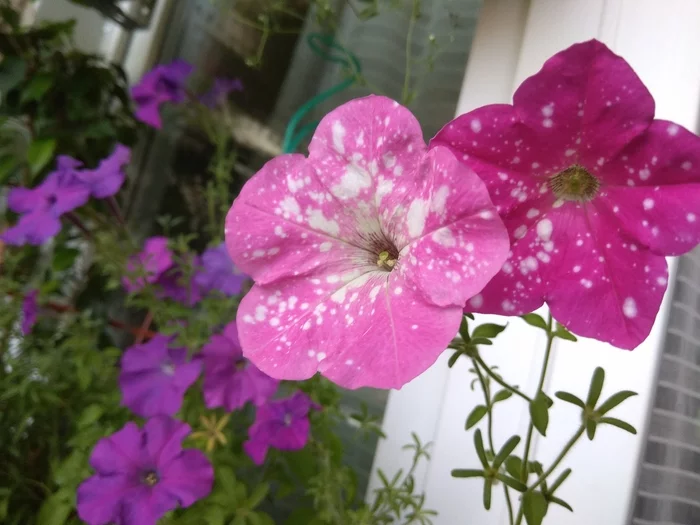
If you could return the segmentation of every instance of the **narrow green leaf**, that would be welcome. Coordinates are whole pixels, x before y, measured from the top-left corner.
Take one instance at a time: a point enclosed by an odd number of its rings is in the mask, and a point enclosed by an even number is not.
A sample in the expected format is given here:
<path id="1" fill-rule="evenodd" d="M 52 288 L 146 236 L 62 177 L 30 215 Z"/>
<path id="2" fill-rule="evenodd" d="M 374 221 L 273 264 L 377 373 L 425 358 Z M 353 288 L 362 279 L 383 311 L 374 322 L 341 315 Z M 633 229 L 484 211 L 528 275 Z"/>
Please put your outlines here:
<path id="1" fill-rule="evenodd" d="M 32 175 L 36 175 L 52 160 L 56 145 L 56 139 L 35 139 L 29 146 L 27 153 L 27 159 L 29 163 Z"/>
<path id="2" fill-rule="evenodd" d="M 557 327 L 554 333 L 555 337 L 573 342 L 577 342 L 577 337 L 573 334 L 562 325 L 557 323 Z"/>
<path id="3" fill-rule="evenodd" d="M 474 320 L 475 319 L 473 314 L 471 313 L 465 313 L 464 315 L 471 320 Z"/>
<path id="4" fill-rule="evenodd" d="M 485 475 L 484 470 L 468 469 L 453 469 L 451 472 L 452 477 L 459 478 L 465 478 L 484 477 Z"/>
<path id="5" fill-rule="evenodd" d="M 541 525 L 542 522 L 547 513 L 548 507 L 548 503 L 543 494 L 537 491 L 535 492 L 528 492 L 523 495 L 523 509 L 525 518 L 528 525 Z"/>
<path id="6" fill-rule="evenodd" d="M 514 478 L 519 479 L 522 471 L 522 461 L 520 457 L 515 456 L 511 456 L 506 459 L 505 464 L 505 468 L 508 473 Z"/>
<path id="7" fill-rule="evenodd" d="M 539 433 L 545 436 L 549 421 L 547 401 L 544 396 L 539 395 L 528 405 L 532 423 Z"/>
<path id="8" fill-rule="evenodd" d="M 22 89 L 22 93 L 20 99 L 20 103 L 22 104 L 33 101 L 40 100 L 52 86 L 54 82 L 53 76 L 46 74 L 38 74 L 33 76 L 26 86 Z"/>
<path id="9" fill-rule="evenodd" d="M 469 342 L 470 341 L 470 337 L 468 323 L 466 317 L 463 317 L 460 324 L 459 333 L 462 338 L 465 342 Z"/>
<path id="10" fill-rule="evenodd" d="M 44 501 L 39 510 L 38 516 L 36 521 L 37 525 L 63 525 L 73 509 L 70 492 L 66 489 L 61 489 Z"/>
<path id="11" fill-rule="evenodd" d="M 539 315 L 534 313 L 528 313 L 530 314 L 525 314 L 520 317 L 528 324 L 532 326 L 546 330 L 548 329 L 546 321 Z"/>
<path id="12" fill-rule="evenodd" d="M 597 408 L 597 412 L 601 415 L 605 414 L 620 404 L 627 399 L 634 396 L 639 395 L 635 392 L 631 391 L 621 391 L 615 394 L 614 394 L 604 402 Z"/>
<path id="13" fill-rule="evenodd" d="M 477 429 L 474 434 L 474 442 L 476 451 L 480 461 L 485 469 L 489 467 L 484 447 L 482 435 L 480 429 Z"/>
<path id="14" fill-rule="evenodd" d="M 590 419 L 589 418 L 586 422 L 586 432 L 588 437 L 591 441 L 594 439 L 596 431 L 596 422 Z"/>
<path id="15" fill-rule="evenodd" d="M 521 439 L 519 436 L 512 436 L 502 447 L 498 453 L 495 457 L 492 464 L 494 469 L 498 469 L 509 456 L 517 446 Z"/>
<path id="16" fill-rule="evenodd" d="M 599 422 L 611 425 L 626 431 L 632 434 L 637 434 L 637 431 L 634 426 L 624 421 L 620 420 L 616 418 L 602 417 Z"/>
<path id="17" fill-rule="evenodd" d="M 477 405 L 472 411 L 467 418 L 465 426 L 465 430 L 468 430 L 478 423 L 488 412 L 488 408 L 483 405 Z"/>
<path id="18" fill-rule="evenodd" d="M 475 338 L 483 337 L 484 338 L 494 338 L 502 332 L 506 327 L 506 325 L 500 325 L 491 323 L 488 323 L 477 326 L 472 333 L 472 337 Z"/>
<path id="19" fill-rule="evenodd" d="M 488 478 L 484 480 L 483 497 L 483 505 L 486 510 L 490 510 L 491 504 L 491 497 L 493 480 Z"/>
<path id="20" fill-rule="evenodd" d="M 453 367 L 457 360 L 462 354 L 462 350 L 458 350 L 453 353 L 453 355 L 449 357 L 448 363 L 448 367 L 451 368 Z"/>
<path id="21" fill-rule="evenodd" d="M 501 390 L 495 394 L 492 400 L 492 404 L 509 399 L 513 395 L 511 391 L 507 390 L 503 389 L 505 390 Z"/>
<path id="22" fill-rule="evenodd" d="M 584 410 L 586 404 L 578 397 L 573 394 L 564 391 L 560 391 L 555 393 L 555 397 L 565 402 L 570 403 L 579 407 Z"/>
<path id="23" fill-rule="evenodd" d="M 525 492 L 527 489 L 527 485 L 526 485 L 520 481 L 513 478 L 502 473 L 497 473 L 496 478 L 501 481 L 508 486 L 519 492 Z"/>
<path id="24" fill-rule="evenodd" d="M 544 392 L 542 392 L 541 395 L 543 395 L 546 401 L 547 405 L 548 408 L 552 408 L 551 407 L 554 403 L 554 401 Z"/>
<path id="25" fill-rule="evenodd" d="M 91 404 L 83 410 L 77 423 L 78 428 L 86 428 L 94 423 L 99 420 L 102 415 L 104 411 L 103 407 L 98 404 Z"/>
<path id="26" fill-rule="evenodd" d="M 7 93 L 20 84 L 24 80 L 27 68 L 27 63 L 21 58 L 13 56 L 7 56 L 0 63 L 0 101 L 4 99 Z"/>
<path id="27" fill-rule="evenodd" d="M 569 467 L 561 473 L 553 483 L 548 491 L 550 495 L 554 493 L 568 477 L 572 471 Z"/>
<path id="28" fill-rule="evenodd" d="M 598 401 L 603 387 L 605 377 L 605 373 L 602 367 L 597 367 L 594 371 L 591 381 L 587 398 L 586 402 L 586 406 L 593 408 L 595 407 Z"/>
<path id="29" fill-rule="evenodd" d="M 253 509 L 257 507 L 264 499 L 268 493 L 270 488 L 269 483 L 261 483 L 253 490 L 248 500 L 248 508 Z"/>
<path id="30" fill-rule="evenodd" d="M 0 159 L 0 184 L 4 184 L 9 181 L 19 165 L 19 159 L 12 155 L 8 155 Z"/>
<path id="31" fill-rule="evenodd" d="M 475 337 L 471 339 L 471 344 L 476 345 L 492 345 L 493 343 L 490 339 L 482 337 Z"/>
<path id="32" fill-rule="evenodd" d="M 550 496 L 548 499 L 549 502 L 554 503 L 561 506 L 565 508 L 571 512 L 574 512 L 573 509 L 568 503 L 561 499 L 553 496 Z"/>
<path id="33" fill-rule="evenodd" d="M 54 257 L 52 266 L 55 271 L 63 271 L 72 267 L 80 251 L 76 249 L 63 246 L 56 248 L 54 253 Z"/>

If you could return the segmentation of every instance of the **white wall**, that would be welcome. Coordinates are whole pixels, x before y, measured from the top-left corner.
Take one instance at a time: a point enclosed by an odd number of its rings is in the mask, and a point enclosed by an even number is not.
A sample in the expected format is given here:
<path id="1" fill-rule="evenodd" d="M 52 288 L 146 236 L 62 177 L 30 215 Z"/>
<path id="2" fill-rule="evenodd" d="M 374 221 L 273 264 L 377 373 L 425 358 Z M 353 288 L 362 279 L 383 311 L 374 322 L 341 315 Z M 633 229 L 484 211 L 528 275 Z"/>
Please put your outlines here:
<path id="1" fill-rule="evenodd" d="M 696 27 L 700 16 L 700 1 L 689 0 L 486 0 L 465 78 L 458 114 L 484 104 L 509 101 L 515 88 L 526 77 L 536 72 L 548 57 L 575 42 L 597 37 L 630 62 L 657 100 L 657 117 L 676 121 L 697 131 L 700 100 L 700 33 Z M 479 392 L 470 392 L 466 360 L 448 372 L 443 358 L 426 374 L 389 398 L 384 428 L 389 437 L 378 449 L 374 465 L 390 473 L 405 464 L 395 448 L 408 441 L 411 429 L 419 426 L 421 438 L 435 441 L 432 460 L 421 473 L 418 486 L 427 492 L 426 505 L 439 511 L 435 525 L 500 525 L 508 523 L 500 491 L 494 491 L 494 504 L 490 513 L 482 510 L 480 481 L 452 479 L 450 469 L 476 467 L 479 463 L 473 451 L 472 432 L 463 431 L 465 418 L 475 404 L 482 402 Z M 575 508 L 575 514 L 552 506 L 545 523 L 624 525 L 628 516 L 643 437 L 629 435 L 617 429 L 601 428 L 594 442 L 583 439 L 564 463 L 574 471 L 559 493 Z M 603 397 L 621 389 L 637 390 L 641 395 L 628 401 L 614 415 L 644 430 L 668 306 L 668 293 L 650 338 L 632 353 L 592 340 L 581 340 L 577 343 L 559 342 L 555 346 L 547 384 L 548 392 L 565 389 L 584 396 L 594 367 L 603 365 L 607 374 Z M 503 375 L 529 392 L 534 390 L 545 338 L 519 319 L 513 319 L 508 328 L 484 354 L 486 361 L 499 366 Z M 547 465 L 579 426 L 578 412 L 562 402 L 553 406 L 547 438 L 535 441 L 535 457 Z M 525 404 L 513 397 L 496 409 L 496 446 L 515 433 L 524 436 L 529 418 Z M 497 316 L 481 316 L 480 321 L 495 320 Z M 676 271 L 672 263 L 669 283 Z"/>
<path id="2" fill-rule="evenodd" d="M 82 51 L 90 53 L 96 53 L 100 51 L 104 33 L 105 21 L 97 11 L 76 5 L 71 3 L 66 0 L 40 0 L 37 7 L 36 14 L 36 21 L 41 21 L 45 20 L 58 21 L 73 19 L 77 21 L 76 27 L 74 33 L 74 40 L 76 47 Z"/>

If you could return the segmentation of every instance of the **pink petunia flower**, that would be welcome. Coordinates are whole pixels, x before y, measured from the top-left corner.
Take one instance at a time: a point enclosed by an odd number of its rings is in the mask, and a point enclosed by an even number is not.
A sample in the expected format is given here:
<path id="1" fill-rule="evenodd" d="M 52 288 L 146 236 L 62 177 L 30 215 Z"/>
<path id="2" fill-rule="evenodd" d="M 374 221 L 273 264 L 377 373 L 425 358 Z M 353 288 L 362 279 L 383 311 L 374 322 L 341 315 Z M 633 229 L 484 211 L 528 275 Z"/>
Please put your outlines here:
<path id="1" fill-rule="evenodd" d="M 124 277 L 123 283 L 128 292 L 138 292 L 148 284 L 153 284 L 168 270 L 173 267 L 173 256 L 168 246 L 168 238 L 158 236 L 149 238 L 145 241 L 143 250 L 137 255 L 131 258 L 127 264 L 127 269 L 129 273 L 135 273 L 140 272 L 145 275 L 134 278 Z"/>
<path id="2" fill-rule="evenodd" d="M 77 509 L 80 519 L 89 525 L 155 525 L 164 514 L 179 507 L 188 507 L 211 492 L 214 478 L 214 471 L 206 456 L 198 450 L 183 450 L 182 441 L 191 432 L 188 425 L 165 416 L 157 416 L 146 421 L 142 429 L 132 422 L 127 423 L 122 429 L 98 442 L 91 454 L 90 465 L 96 472 L 77 488 Z"/>
<path id="3" fill-rule="evenodd" d="M 597 40 L 574 45 L 548 60 L 540 72 L 524 81 L 515 93 L 513 105 L 500 104 L 483 107 L 461 116 L 445 126 L 430 144 L 434 148 L 448 147 L 483 178 L 511 235 L 512 251 L 502 270 L 480 294 L 470 299 L 468 311 L 516 315 L 531 311 L 546 302 L 555 318 L 576 333 L 612 343 L 620 348 L 633 349 L 648 336 L 668 282 L 665 256 L 685 253 L 700 242 L 700 139 L 677 124 L 654 119 L 654 99 L 628 64 Z"/>
<path id="4" fill-rule="evenodd" d="M 278 381 L 268 376 L 243 357 L 235 322 L 227 324 L 222 335 L 213 335 L 209 343 L 202 348 L 201 356 L 204 364 L 204 374 L 203 391 L 205 403 L 208 408 L 213 408 L 224 406 L 229 412 L 243 407 L 249 400 L 257 406 L 263 405 L 276 391 L 278 386 Z"/>
<path id="5" fill-rule="evenodd" d="M 172 339 L 159 334 L 146 343 L 134 345 L 128 348 L 122 356 L 119 384 L 122 395 L 122 404 L 141 417 L 149 417 L 157 415 L 174 415 L 181 407 L 185 392 L 198 379 L 201 369 L 200 359 L 188 360 L 186 348 L 168 348 Z"/>
<path id="6" fill-rule="evenodd" d="M 226 219 L 226 243 L 235 265 L 255 280 L 256 285 L 241 301 L 237 321 L 244 355 L 266 374 L 283 379 L 304 379 L 318 371 L 343 387 L 400 387 L 430 366 L 457 333 L 466 300 L 479 293 L 502 265 L 508 253 L 508 237 L 483 184 L 472 170 L 460 164 L 448 149 L 440 147 L 427 151 L 419 124 L 408 110 L 388 98 L 372 96 L 349 102 L 328 114 L 319 124 L 309 148 L 309 158 L 296 154 L 284 155 L 270 161 L 245 185 Z"/>
<path id="7" fill-rule="evenodd" d="M 290 397 L 273 401 L 257 409 L 255 422 L 249 429 L 249 438 L 243 445 L 244 450 L 253 461 L 259 465 L 263 463 L 267 452 L 270 447 L 286 451 L 302 450 L 308 441 L 310 430 L 310 422 L 308 416 L 311 408 L 318 408 L 305 393 L 298 391 Z"/>

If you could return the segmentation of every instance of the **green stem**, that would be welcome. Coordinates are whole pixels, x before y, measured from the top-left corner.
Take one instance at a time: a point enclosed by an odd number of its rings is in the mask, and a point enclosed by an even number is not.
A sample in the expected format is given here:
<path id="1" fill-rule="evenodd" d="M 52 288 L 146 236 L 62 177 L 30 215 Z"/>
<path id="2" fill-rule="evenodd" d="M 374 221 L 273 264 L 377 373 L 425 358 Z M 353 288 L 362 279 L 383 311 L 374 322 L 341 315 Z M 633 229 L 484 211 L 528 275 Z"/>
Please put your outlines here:
<path id="1" fill-rule="evenodd" d="M 509 521 L 509 525 L 514 525 L 514 519 L 513 508 L 509 492 L 508 487 L 507 485 L 503 484 L 504 491 L 506 502 L 508 513 Z"/>
<path id="2" fill-rule="evenodd" d="M 547 340 L 546 349 L 535 398 L 537 398 L 542 391 L 546 379 L 546 375 L 551 353 L 554 337 L 552 330 L 553 319 L 552 319 L 551 312 L 548 316 L 547 325 Z M 530 451 L 534 429 L 534 424 L 530 422 L 527 434 L 521 471 L 521 480 L 523 483 L 527 483 L 528 473 L 528 464 Z"/>
<path id="3" fill-rule="evenodd" d="M 552 464 L 536 481 L 533 485 L 529 487 L 523 495 L 523 499 L 526 494 L 531 493 L 536 489 L 551 475 L 582 436 L 585 430 L 585 425 L 581 425 L 575 434 L 570 439 L 556 458 Z M 515 525 L 520 525 L 523 519 L 524 507 L 521 503 Z"/>
<path id="4" fill-rule="evenodd" d="M 415 24 L 420 12 L 420 0 L 413 0 L 413 4 L 407 33 L 406 44 L 406 60 L 404 82 L 401 101 L 404 105 L 410 103 L 410 91 L 411 69 L 412 60 L 411 59 L 411 48 L 413 35 Z"/>
<path id="5" fill-rule="evenodd" d="M 505 382 L 492 371 L 479 355 L 476 355 L 475 358 L 478 363 L 483 367 L 485 372 L 496 382 L 514 394 L 522 398 L 528 402 L 532 402 L 531 398 L 516 388 L 510 385 Z"/>

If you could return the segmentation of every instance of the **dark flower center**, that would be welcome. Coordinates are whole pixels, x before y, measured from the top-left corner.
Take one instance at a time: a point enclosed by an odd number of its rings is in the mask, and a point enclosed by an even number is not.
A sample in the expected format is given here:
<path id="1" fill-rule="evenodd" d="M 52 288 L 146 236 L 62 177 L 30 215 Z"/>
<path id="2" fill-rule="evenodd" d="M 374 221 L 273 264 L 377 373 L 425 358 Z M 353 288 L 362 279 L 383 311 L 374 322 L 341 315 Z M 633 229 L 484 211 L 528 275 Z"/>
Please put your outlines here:
<path id="1" fill-rule="evenodd" d="M 158 475 L 155 471 L 151 470 L 152 471 L 147 471 L 142 474 L 141 479 L 142 483 L 150 487 L 154 486 L 158 483 L 159 479 Z"/>
<path id="2" fill-rule="evenodd" d="M 395 267 L 399 258 L 399 252 L 393 242 L 389 240 L 383 235 L 378 235 L 374 234 L 368 241 L 371 260 L 371 264 L 376 264 L 379 269 L 390 273 Z"/>
<path id="3" fill-rule="evenodd" d="M 49 195 L 47 199 L 47 203 L 49 206 L 53 206 L 57 203 L 58 199 L 56 195 Z"/>
<path id="4" fill-rule="evenodd" d="M 237 359 L 234 364 L 236 371 L 240 371 L 245 369 L 246 368 L 248 363 L 246 359 Z"/>
<path id="5" fill-rule="evenodd" d="M 600 184 L 599 180 L 583 167 L 579 165 L 573 165 L 552 177 L 549 182 L 550 188 L 557 198 L 570 201 L 576 201 L 583 202 L 592 200 L 597 194 Z"/>

